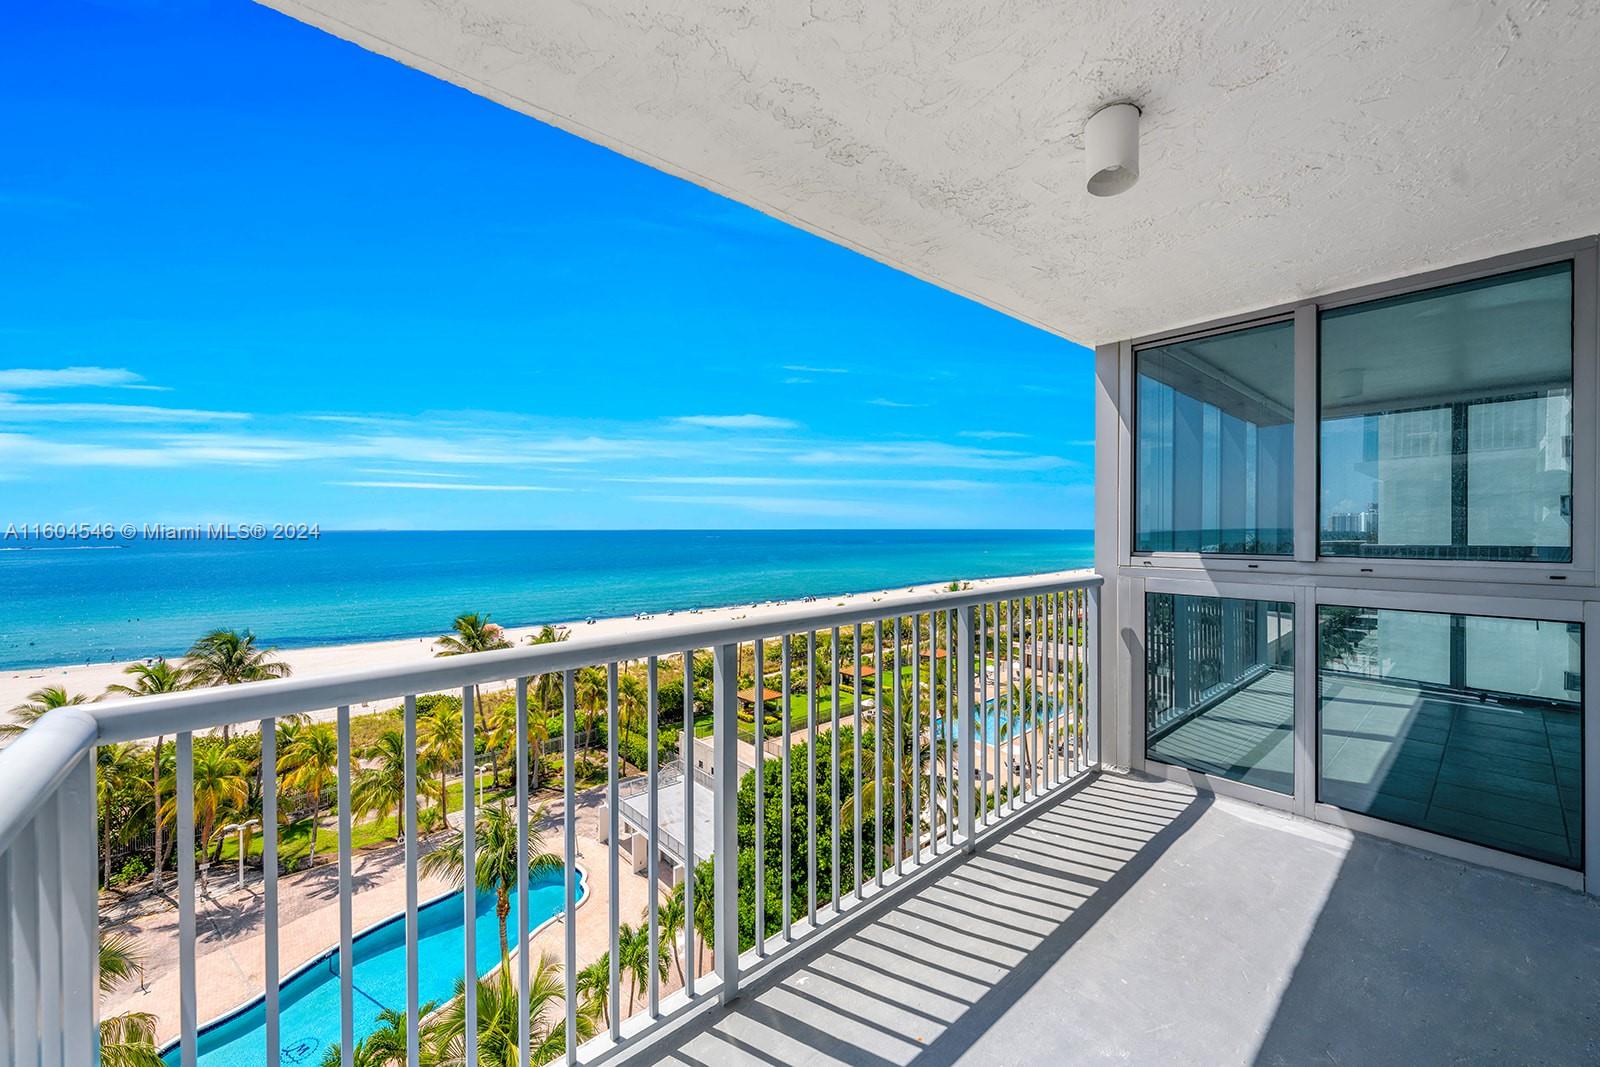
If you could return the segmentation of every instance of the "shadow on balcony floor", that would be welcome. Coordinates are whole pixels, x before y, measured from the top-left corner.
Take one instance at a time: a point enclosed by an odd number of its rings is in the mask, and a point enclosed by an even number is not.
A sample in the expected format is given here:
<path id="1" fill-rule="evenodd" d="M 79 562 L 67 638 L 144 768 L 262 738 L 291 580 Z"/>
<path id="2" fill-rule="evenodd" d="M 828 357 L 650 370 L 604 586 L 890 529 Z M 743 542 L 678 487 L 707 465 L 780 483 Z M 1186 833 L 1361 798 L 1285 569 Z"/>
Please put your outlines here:
<path id="1" fill-rule="evenodd" d="M 735 1005 L 693 1019 L 632 1062 L 796 1065 L 1144 1063 L 1199 1064 L 1600 1063 L 1600 901 L 1141 777 L 1106 776 L 1045 808 L 1010 833 L 903 898 L 885 900 L 821 937 L 808 954 L 752 985 Z"/>

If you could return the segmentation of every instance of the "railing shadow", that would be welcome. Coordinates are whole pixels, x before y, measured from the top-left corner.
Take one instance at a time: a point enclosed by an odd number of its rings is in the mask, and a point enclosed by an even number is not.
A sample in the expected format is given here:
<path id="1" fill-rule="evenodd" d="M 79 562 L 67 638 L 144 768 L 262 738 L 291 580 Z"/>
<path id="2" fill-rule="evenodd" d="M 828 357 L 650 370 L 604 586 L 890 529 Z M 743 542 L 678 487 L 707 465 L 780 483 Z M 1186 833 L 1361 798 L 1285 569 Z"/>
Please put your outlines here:
<path id="1" fill-rule="evenodd" d="M 1117 778 L 1103 777 L 1018 817 L 1010 830 L 922 884 L 871 902 L 744 989 L 732 1007 L 710 1009 L 648 1047 L 639 1062 L 692 1064 L 832 1062 L 878 1067 L 905 1064 L 950 1064 L 962 1058 L 1068 950 L 1094 926 L 1212 804 L 1209 793 L 1135 791 Z"/>

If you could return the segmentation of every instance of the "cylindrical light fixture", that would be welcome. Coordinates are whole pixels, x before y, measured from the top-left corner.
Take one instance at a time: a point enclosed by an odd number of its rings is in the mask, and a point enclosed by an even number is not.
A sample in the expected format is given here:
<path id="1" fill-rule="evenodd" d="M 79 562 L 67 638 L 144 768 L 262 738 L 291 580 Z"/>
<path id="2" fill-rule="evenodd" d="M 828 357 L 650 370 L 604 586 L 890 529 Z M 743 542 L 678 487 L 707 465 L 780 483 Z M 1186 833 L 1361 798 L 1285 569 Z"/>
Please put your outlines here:
<path id="1" fill-rule="evenodd" d="M 1130 103 L 1118 103 L 1103 107 L 1091 116 L 1084 127 L 1084 139 L 1087 167 L 1087 190 L 1092 196 L 1105 197 L 1117 195 L 1132 187 L 1139 177 L 1139 130 L 1140 108 Z"/>

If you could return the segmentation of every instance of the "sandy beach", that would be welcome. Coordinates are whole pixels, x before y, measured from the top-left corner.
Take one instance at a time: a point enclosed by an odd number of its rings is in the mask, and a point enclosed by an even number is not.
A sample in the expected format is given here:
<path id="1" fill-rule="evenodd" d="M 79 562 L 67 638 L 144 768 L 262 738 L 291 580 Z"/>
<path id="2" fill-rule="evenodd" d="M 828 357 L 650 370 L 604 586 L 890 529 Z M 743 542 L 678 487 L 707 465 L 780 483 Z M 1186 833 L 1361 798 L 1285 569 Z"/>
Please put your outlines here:
<path id="1" fill-rule="evenodd" d="M 439 634 L 396 640 L 280 650 L 277 656 L 292 667 L 295 677 L 321 676 L 348 671 L 402 666 L 433 657 Z M 10 710 L 42 687 L 61 686 L 71 694 L 83 694 L 92 699 L 104 693 L 109 686 L 125 681 L 125 669 L 132 661 L 41 667 L 0 672 L 0 720 L 11 719 Z M 700 621 L 735 621 L 758 617 L 790 601 L 735 605 L 686 613 L 657 613 L 641 620 L 629 617 L 557 622 L 558 627 L 586 637 L 619 636 L 682 623 L 688 615 Z M 881 597 L 889 593 L 936 591 L 947 587 L 946 581 L 922 585 L 828 597 L 827 604 L 844 604 Z M 506 639 L 520 645 L 543 626 L 507 628 Z M 354 706 L 351 711 L 356 714 L 394 706 L 393 700 L 379 704 Z M 973 589 L 981 589 L 998 579 L 964 582 Z M 313 714 L 313 718 L 333 718 L 332 710 Z M 1063 571 L 1063 580 L 1082 572 Z"/>

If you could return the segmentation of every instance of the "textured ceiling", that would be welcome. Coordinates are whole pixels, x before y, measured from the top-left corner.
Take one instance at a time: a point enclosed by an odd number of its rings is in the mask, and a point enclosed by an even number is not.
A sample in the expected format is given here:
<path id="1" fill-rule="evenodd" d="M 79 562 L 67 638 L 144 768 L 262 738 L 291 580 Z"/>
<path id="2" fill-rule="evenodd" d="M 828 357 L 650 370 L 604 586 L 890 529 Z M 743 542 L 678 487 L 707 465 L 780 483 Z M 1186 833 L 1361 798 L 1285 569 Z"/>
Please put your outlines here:
<path id="1" fill-rule="evenodd" d="M 1119 339 L 1437 266 L 1600 231 L 1600 15 L 1594 3 L 1479 0 L 1180 2 L 1169 0 L 1013 3 L 846 0 L 777 3 L 632 0 L 270 0 L 279 10 L 1085 344 Z M 1144 107 L 1141 183 L 1115 200 L 1085 193 L 1080 128 L 1098 104 L 1124 98 Z"/>

